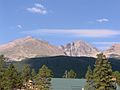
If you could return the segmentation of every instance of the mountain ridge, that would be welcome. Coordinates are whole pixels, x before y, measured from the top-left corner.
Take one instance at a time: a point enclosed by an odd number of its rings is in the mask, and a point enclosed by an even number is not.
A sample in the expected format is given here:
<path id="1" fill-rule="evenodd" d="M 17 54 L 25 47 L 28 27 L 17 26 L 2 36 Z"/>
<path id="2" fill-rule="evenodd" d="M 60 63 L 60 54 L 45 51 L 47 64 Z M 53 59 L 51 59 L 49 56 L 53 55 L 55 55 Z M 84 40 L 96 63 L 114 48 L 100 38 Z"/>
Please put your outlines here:
<path id="1" fill-rule="evenodd" d="M 0 45 L 0 54 L 4 54 L 9 60 L 18 61 L 20 61 L 26 58 L 40 57 L 55 56 L 68 56 L 79 57 L 83 56 L 90 57 L 96 57 L 97 54 L 101 52 L 97 49 L 97 48 L 86 42 L 81 40 L 75 41 L 72 42 L 64 45 L 61 45 L 60 47 L 53 45 L 52 45 L 45 41 L 34 38 L 30 36 L 26 36 L 28 37 L 17 39 L 15 40 L 3 45 Z M 108 57 L 115 57 L 120 58 L 120 44 L 115 44 L 108 49 L 102 52 Z"/>
<path id="2" fill-rule="evenodd" d="M 38 57 L 43 56 L 51 56 L 64 55 L 64 52 L 55 46 L 52 45 L 47 43 L 47 42 L 42 41 L 37 39 L 33 39 L 35 38 L 28 36 L 30 37 L 26 37 L 24 38 L 15 40 L 7 44 L 0 46 L 0 54 L 3 54 L 7 57 L 12 60 L 12 59 L 16 61 L 17 59 L 18 61 L 23 59 L 26 58 Z"/>

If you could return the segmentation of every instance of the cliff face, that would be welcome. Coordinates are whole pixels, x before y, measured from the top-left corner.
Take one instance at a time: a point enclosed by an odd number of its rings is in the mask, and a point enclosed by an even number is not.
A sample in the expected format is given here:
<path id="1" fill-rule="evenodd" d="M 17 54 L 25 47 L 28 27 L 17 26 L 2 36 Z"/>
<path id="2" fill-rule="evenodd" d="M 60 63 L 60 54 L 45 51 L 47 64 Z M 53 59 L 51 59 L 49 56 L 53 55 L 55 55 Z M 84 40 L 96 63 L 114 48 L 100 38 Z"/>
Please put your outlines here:
<path id="1" fill-rule="evenodd" d="M 0 54 L 3 54 L 7 57 L 12 60 L 21 60 L 27 58 L 38 57 L 49 56 L 53 56 L 64 55 L 64 52 L 57 47 L 49 44 L 48 42 L 47 44 L 47 42 L 35 39 L 29 36 L 21 39 L 18 39 L 7 44 L 3 45 L 0 46 Z"/>
<path id="2" fill-rule="evenodd" d="M 89 44 L 83 41 L 74 41 L 76 42 L 69 43 L 63 46 L 61 46 L 61 47 L 67 56 L 85 56 L 92 57 L 96 57 L 96 54 L 100 52 L 96 49 L 96 48 Z"/>
<path id="3" fill-rule="evenodd" d="M 115 44 L 113 45 L 108 49 L 104 51 L 104 54 L 108 57 L 113 57 L 120 58 L 120 44 Z"/>

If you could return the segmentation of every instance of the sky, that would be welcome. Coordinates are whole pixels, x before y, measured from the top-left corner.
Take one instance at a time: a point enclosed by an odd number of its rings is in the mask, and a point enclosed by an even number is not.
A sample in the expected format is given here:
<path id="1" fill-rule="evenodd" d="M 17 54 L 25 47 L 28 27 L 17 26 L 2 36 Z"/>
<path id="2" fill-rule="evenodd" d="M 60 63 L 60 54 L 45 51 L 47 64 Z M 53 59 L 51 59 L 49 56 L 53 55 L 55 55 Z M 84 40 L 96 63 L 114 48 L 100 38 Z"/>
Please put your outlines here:
<path id="1" fill-rule="evenodd" d="M 41 40 L 44 40 L 54 45 L 63 45 L 73 41 L 81 40 L 85 41 L 102 50 L 109 48 L 111 46 L 116 43 L 120 43 L 120 9 L 120 0 L 0 0 L 0 45 L 3 44 L 7 43 L 16 39 L 21 38 L 28 36 L 32 36 Z"/>

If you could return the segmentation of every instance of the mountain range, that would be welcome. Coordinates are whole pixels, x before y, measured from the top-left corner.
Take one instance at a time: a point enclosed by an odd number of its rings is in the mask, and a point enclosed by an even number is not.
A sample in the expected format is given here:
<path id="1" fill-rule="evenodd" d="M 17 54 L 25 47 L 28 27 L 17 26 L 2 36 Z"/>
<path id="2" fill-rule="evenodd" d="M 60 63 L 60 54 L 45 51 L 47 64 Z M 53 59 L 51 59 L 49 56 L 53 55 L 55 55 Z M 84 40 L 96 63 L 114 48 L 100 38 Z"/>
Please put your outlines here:
<path id="1" fill-rule="evenodd" d="M 80 41 L 82 40 L 72 42 L 65 45 L 61 45 L 60 47 L 49 44 L 48 42 L 36 39 L 30 36 L 27 36 L 27 37 L 19 39 L 17 39 L 13 41 L 3 45 L 0 45 L 0 54 L 4 54 L 8 59 L 8 60 L 15 61 L 20 61 L 27 58 L 41 57 L 58 56 L 67 56 L 78 57 L 82 56 L 91 57 L 96 57 L 97 54 L 100 53 L 100 50 L 88 43 L 84 41 Z M 109 49 L 103 51 L 104 54 L 108 57 L 118 57 L 116 58 L 120 57 L 120 44 L 116 44 L 112 45 Z"/>

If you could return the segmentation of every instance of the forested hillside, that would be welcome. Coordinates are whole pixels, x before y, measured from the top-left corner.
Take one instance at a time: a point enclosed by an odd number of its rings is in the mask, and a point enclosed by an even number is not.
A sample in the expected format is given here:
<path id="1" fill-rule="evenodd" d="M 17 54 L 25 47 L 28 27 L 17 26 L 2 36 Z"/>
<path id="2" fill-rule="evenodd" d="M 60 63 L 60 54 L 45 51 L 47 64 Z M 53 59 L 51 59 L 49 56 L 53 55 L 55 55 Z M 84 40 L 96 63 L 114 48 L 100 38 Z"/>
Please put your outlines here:
<path id="1" fill-rule="evenodd" d="M 85 75 L 87 70 L 88 65 L 91 65 L 92 69 L 94 67 L 95 59 L 96 58 L 88 57 L 75 57 L 61 56 L 58 56 L 54 57 L 47 57 L 33 58 L 25 60 L 18 62 L 14 62 L 14 63 L 19 70 L 21 69 L 24 64 L 29 64 L 31 69 L 34 68 L 37 72 L 39 68 L 43 66 L 41 65 L 45 65 L 44 64 L 48 66 L 54 73 L 54 77 L 62 77 L 65 71 L 68 70 L 72 69 L 77 73 L 77 77 L 80 78 L 84 78 Z M 109 60 L 111 63 L 113 70 L 114 71 L 120 71 L 120 60 L 111 58 Z"/>

